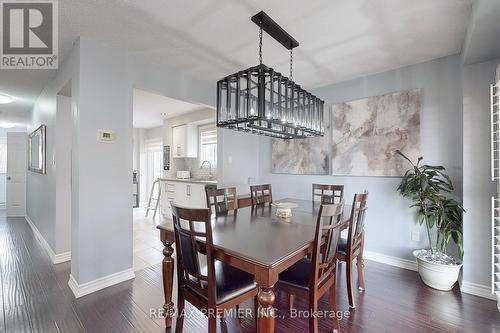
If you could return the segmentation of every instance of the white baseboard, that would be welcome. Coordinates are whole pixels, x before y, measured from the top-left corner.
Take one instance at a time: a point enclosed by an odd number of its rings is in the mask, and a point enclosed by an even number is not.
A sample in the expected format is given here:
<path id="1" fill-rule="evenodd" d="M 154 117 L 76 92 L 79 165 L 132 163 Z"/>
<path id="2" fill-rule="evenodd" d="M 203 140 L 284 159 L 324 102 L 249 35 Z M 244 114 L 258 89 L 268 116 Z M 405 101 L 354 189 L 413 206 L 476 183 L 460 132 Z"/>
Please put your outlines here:
<path id="1" fill-rule="evenodd" d="M 417 271 L 417 264 L 415 260 L 410 260 L 386 255 L 374 252 L 368 251 L 363 251 L 363 258 L 388 265 L 397 267 L 414 271 Z"/>
<path id="2" fill-rule="evenodd" d="M 71 252 L 66 252 L 57 254 L 53 251 L 51 247 L 47 242 L 36 226 L 30 218 L 30 217 L 26 215 L 25 218 L 28 223 L 30 226 L 35 236 L 46 251 L 48 253 L 51 260 L 53 264 L 57 264 L 71 260 Z"/>
<path id="3" fill-rule="evenodd" d="M 63 253 L 57 254 L 56 253 L 52 261 L 55 264 L 57 264 L 69 261 L 71 260 L 71 252 L 69 251 Z"/>
<path id="4" fill-rule="evenodd" d="M 363 257 L 366 259 L 385 264 L 397 267 L 414 271 L 417 271 L 417 265 L 416 261 L 404 259 L 400 258 L 377 253 L 368 251 L 364 251 Z M 463 281 L 461 287 L 461 292 L 489 299 L 496 300 L 495 296 L 491 294 L 491 287 L 465 281 Z"/>
<path id="5" fill-rule="evenodd" d="M 463 281 L 461 287 L 461 292 L 493 300 L 497 300 L 495 296 L 491 292 L 491 287 L 466 281 Z"/>
<path id="6" fill-rule="evenodd" d="M 74 295 L 77 298 L 84 296 L 119 283 L 135 278 L 134 272 L 132 268 L 119 272 L 88 282 L 79 285 L 72 275 L 70 273 L 70 278 L 68 284 Z"/>

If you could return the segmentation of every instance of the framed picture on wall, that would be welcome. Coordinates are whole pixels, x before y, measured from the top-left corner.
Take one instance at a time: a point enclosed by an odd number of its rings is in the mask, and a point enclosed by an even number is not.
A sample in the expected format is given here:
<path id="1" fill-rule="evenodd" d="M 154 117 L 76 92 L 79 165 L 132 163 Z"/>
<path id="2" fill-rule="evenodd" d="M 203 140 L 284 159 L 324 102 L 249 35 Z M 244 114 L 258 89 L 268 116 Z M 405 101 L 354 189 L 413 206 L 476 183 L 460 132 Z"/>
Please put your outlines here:
<path id="1" fill-rule="evenodd" d="M 36 130 L 29 134 L 28 151 L 28 170 L 36 173 L 45 174 L 46 172 L 46 125 L 42 125 L 36 129 Z"/>

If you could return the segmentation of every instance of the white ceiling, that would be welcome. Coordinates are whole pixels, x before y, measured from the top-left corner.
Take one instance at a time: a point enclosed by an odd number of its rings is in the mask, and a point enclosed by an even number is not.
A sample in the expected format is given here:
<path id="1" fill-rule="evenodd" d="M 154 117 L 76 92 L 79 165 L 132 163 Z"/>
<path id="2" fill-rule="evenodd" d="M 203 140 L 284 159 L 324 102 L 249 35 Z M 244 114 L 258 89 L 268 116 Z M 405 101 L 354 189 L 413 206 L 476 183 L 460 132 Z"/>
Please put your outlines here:
<path id="1" fill-rule="evenodd" d="M 163 123 L 163 119 L 170 118 L 182 114 L 207 108 L 205 106 L 197 105 L 159 95 L 142 90 L 134 89 L 133 94 L 133 128 L 151 128 L 161 126 Z"/>
<path id="2" fill-rule="evenodd" d="M 210 83 L 226 75 L 257 64 L 257 27 L 249 18 L 260 10 L 265 11 L 301 43 L 294 55 L 294 80 L 306 88 L 312 88 L 420 62 L 460 52 L 466 32 L 471 10 L 471 0 L 420 0 L 416 1 L 398 0 L 272 0 L 168 0 L 108 0 L 104 1 L 86 0 L 60 0 L 59 33 L 60 59 L 64 58 L 78 36 L 83 35 L 126 47 L 132 53 L 144 56 L 152 63 L 167 63 Z M 14 95 L 19 98 L 17 102 L 7 106 L 0 106 L 0 115 L 26 113 L 44 85 L 55 73 L 42 70 L 0 70 L 0 91 Z M 264 63 L 288 75 L 288 52 L 266 35 L 264 41 Z"/>

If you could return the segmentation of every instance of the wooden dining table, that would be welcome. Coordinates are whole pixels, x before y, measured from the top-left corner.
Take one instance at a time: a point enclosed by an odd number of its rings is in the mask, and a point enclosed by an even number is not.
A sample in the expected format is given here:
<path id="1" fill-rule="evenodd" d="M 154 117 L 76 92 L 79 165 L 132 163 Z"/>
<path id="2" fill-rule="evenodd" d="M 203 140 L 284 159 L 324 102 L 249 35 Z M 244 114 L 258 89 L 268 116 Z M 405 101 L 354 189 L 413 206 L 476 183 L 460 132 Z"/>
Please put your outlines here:
<path id="1" fill-rule="evenodd" d="M 286 198 L 278 201 L 294 203 L 298 206 L 292 209 L 292 216 L 287 219 L 276 217 L 276 208 L 272 206 L 252 207 L 241 208 L 226 215 L 218 216 L 213 215 L 212 226 L 214 254 L 216 259 L 254 275 L 259 290 L 257 298 L 259 303 L 258 328 L 260 333 L 274 332 L 275 326 L 275 314 L 274 305 L 275 299 L 274 286 L 277 282 L 279 274 L 312 251 L 316 221 L 320 206 L 319 202 Z M 172 221 L 157 226 L 160 232 L 160 239 L 164 246 L 164 258 L 162 263 L 165 304 L 164 303 L 166 328 L 171 327 L 175 309 L 172 299 L 173 286 L 174 262 L 173 254 L 174 232 Z M 342 220 L 349 220 L 351 206 L 345 205 Z"/>

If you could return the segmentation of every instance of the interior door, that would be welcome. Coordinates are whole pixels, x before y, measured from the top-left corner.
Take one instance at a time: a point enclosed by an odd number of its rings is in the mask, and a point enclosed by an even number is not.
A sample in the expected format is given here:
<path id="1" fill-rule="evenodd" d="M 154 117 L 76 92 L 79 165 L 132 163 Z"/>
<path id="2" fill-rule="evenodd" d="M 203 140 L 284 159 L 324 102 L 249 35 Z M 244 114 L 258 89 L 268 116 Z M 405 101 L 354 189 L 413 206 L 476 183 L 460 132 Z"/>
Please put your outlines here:
<path id="1" fill-rule="evenodd" d="M 27 137 L 26 133 L 7 133 L 7 216 L 26 216 L 26 181 L 27 159 Z"/>

